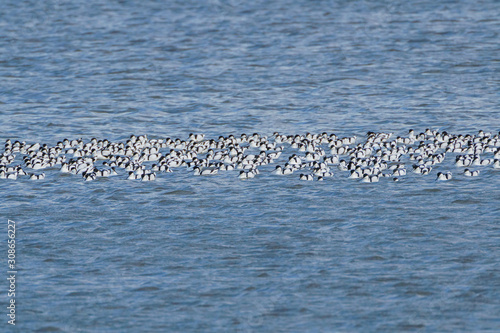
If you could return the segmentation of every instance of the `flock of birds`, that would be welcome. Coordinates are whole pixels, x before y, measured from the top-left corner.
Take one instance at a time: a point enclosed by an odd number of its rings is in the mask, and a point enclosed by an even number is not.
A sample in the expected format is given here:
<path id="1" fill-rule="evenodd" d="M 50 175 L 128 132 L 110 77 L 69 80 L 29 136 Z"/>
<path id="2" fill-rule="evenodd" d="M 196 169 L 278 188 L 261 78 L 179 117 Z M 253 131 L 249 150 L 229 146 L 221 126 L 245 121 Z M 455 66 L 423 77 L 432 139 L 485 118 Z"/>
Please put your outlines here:
<path id="1" fill-rule="evenodd" d="M 269 137 L 258 134 L 234 136 L 221 136 L 217 139 L 206 139 L 204 134 L 190 134 L 188 140 L 174 139 L 149 139 L 146 135 L 132 136 L 125 142 L 114 142 L 92 138 L 88 143 L 80 139 L 65 139 L 54 146 L 39 143 L 29 144 L 25 142 L 6 140 L 4 152 L 0 155 L 0 179 L 17 179 L 22 176 L 34 180 L 45 179 L 45 173 L 37 170 L 58 168 L 61 173 L 79 175 L 86 181 L 97 180 L 102 177 L 125 176 L 131 180 L 154 181 L 159 174 L 172 172 L 179 168 L 187 168 L 197 176 L 215 175 L 220 172 L 236 170 L 239 179 L 250 179 L 259 175 L 261 167 L 279 162 L 272 173 L 279 175 L 299 175 L 299 179 L 304 181 L 323 180 L 337 172 L 348 178 L 369 182 L 376 182 L 385 177 L 397 181 L 409 172 L 431 176 L 433 168 L 442 163 L 446 157 L 452 155 L 459 170 L 464 176 L 475 177 L 479 175 L 482 167 L 500 169 L 500 133 L 494 134 L 480 130 L 477 134 L 454 134 L 428 129 L 420 134 L 410 130 L 406 136 L 395 136 L 391 133 L 368 132 L 365 138 L 341 137 L 329 133 L 297 135 L 286 135 L 275 133 Z M 435 173 L 436 181 L 446 181 L 452 179 L 452 171 Z M 22 155 L 22 163 L 15 165 L 16 155 Z M 286 157 L 283 153 L 290 150 L 294 152 Z"/>

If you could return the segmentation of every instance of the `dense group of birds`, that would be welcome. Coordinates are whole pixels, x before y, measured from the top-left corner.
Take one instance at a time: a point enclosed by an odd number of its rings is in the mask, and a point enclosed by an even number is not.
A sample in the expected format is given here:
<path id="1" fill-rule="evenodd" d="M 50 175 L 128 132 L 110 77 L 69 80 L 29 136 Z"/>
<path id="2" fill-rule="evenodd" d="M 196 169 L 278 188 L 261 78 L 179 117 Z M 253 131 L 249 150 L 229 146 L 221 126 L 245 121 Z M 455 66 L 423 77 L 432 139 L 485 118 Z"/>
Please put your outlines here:
<path id="1" fill-rule="evenodd" d="M 262 167 L 273 163 L 277 164 L 272 172 L 277 175 L 298 175 L 300 180 L 311 181 L 316 180 L 321 181 L 338 173 L 343 177 L 369 182 L 377 182 L 383 177 L 397 182 L 411 172 L 422 175 L 432 175 L 434 168 L 452 155 L 457 172 L 469 177 L 477 177 L 483 167 L 500 170 L 500 133 L 492 133 L 481 130 L 474 134 L 455 134 L 428 129 L 420 133 L 410 130 L 406 136 L 396 136 L 391 133 L 369 132 L 362 138 L 355 136 L 342 137 L 324 132 L 319 134 L 287 135 L 276 133 L 269 137 L 258 134 L 221 136 L 217 139 L 206 139 L 204 134 L 190 134 L 187 140 L 167 138 L 149 139 L 147 135 L 131 136 L 124 142 L 112 142 L 106 139 L 100 140 L 93 138 L 87 142 L 82 139 L 65 139 L 52 146 L 45 144 L 6 140 L 4 150 L 0 157 L 0 179 L 14 180 L 24 176 L 35 181 L 45 179 L 45 173 L 38 170 L 57 169 L 62 173 L 78 175 L 86 181 L 93 181 L 103 177 L 121 176 L 131 180 L 153 181 L 162 173 L 169 173 L 180 168 L 189 169 L 195 176 L 207 176 L 233 170 L 239 179 L 250 179 L 258 176 Z M 451 170 L 434 173 L 437 181 L 445 181 L 453 178 Z"/>

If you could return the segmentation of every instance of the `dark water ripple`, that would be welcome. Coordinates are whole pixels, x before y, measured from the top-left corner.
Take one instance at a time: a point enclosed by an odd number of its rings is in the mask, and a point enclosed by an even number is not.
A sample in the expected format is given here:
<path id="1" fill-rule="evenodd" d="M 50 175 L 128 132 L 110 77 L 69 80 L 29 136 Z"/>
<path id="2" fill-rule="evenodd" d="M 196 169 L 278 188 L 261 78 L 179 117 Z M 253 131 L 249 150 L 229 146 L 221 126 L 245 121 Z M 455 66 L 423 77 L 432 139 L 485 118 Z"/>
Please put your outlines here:
<path id="1" fill-rule="evenodd" d="M 250 182 L 236 181 L 233 174 L 200 179 L 181 172 L 148 184 L 117 180 L 84 183 L 78 178 L 61 175 L 43 182 L 1 181 L 0 204 L 3 218 L 18 222 L 18 328 L 26 332 L 116 332 L 137 331 L 178 332 L 429 331 L 498 331 L 500 304 L 499 237 L 500 195 L 497 175 L 490 171 L 471 181 L 458 177 L 445 185 L 415 177 L 399 183 L 360 184 L 342 178 L 306 185 L 294 179 L 265 176 Z M 53 143 L 64 138 L 95 137 L 123 140 L 132 133 L 185 138 L 189 132 L 202 132 L 212 137 L 232 133 L 295 133 L 331 131 L 344 135 L 362 135 L 369 131 L 392 131 L 400 134 L 429 127 L 456 132 L 499 131 L 500 23 L 498 2 L 369 1 L 204 1 L 6 1 L 0 12 L 0 138 Z"/>

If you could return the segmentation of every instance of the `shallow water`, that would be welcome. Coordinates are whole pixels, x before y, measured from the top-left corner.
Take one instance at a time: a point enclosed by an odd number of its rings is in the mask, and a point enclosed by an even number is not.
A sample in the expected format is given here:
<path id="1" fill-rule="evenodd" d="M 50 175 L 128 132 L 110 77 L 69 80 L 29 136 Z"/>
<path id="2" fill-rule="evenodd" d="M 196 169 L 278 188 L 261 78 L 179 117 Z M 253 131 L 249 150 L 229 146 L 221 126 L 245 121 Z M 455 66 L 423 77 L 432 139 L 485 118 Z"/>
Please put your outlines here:
<path id="1" fill-rule="evenodd" d="M 499 172 L 488 170 L 475 180 L 459 176 L 445 183 L 411 175 L 405 182 L 366 184 L 340 178 L 305 184 L 294 177 L 275 177 L 266 173 L 251 181 L 239 181 L 232 172 L 212 177 L 194 177 L 186 171 L 165 175 L 150 183 L 132 182 L 119 177 L 84 183 L 81 178 L 55 173 L 43 182 L 1 180 L 0 203 L 3 218 L 17 221 L 18 295 L 17 330 L 25 332 L 223 331 L 258 332 L 323 331 L 500 331 L 500 207 Z M 500 32 L 499 5 L 496 1 L 447 3 L 426 1 L 412 2 L 305 2 L 181 1 L 164 3 L 153 1 L 5 1 L 0 12 L 0 142 L 8 139 L 53 144 L 65 138 L 125 140 L 132 134 L 185 139 L 193 131 L 213 136 L 258 132 L 263 134 L 321 132 L 363 136 L 369 131 L 389 131 L 402 136 L 411 128 L 421 131 L 427 128 L 475 134 L 480 129 L 498 132 L 500 123 Z"/>

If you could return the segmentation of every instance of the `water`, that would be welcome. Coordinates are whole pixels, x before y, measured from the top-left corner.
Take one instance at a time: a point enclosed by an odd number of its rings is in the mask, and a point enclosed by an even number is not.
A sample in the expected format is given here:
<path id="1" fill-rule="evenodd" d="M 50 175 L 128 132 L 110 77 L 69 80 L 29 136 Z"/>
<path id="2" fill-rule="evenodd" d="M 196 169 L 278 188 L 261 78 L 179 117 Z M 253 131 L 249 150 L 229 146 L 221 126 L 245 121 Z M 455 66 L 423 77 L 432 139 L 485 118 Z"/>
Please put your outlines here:
<path id="1" fill-rule="evenodd" d="M 436 183 L 433 178 L 411 177 L 406 182 L 365 184 L 342 178 L 305 184 L 297 179 L 267 175 L 243 183 L 230 173 L 207 178 L 177 171 L 148 184 L 115 178 L 87 183 L 76 177 L 52 174 L 45 182 L 1 181 L 0 205 L 3 218 L 17 221 L 17 331 L 49 332 L 195 331 L 199 332 L 382 331 L 500 331 L 500 281 L 499 174 L 489 170 L 476 179 L 454 178 L 452 182 Z M 500 35 L 499 3 L 493 1 L 448 3 L 436 1 L 400 2 L 200 1 L 6 1 L 0 14 L 0 138 L 52 144 L 65 138 L 125 140 L 131 133 L 185 138 L 193 131 L 213 136 L 258 132 L 269 135 L 276 131 L 290 134 L 323 131 L 362 136 L 368 131 L 390 131 L 402 136 L 411 128 L 420 131 L 428 127 L 453 132 L 499 131 Z"/>

